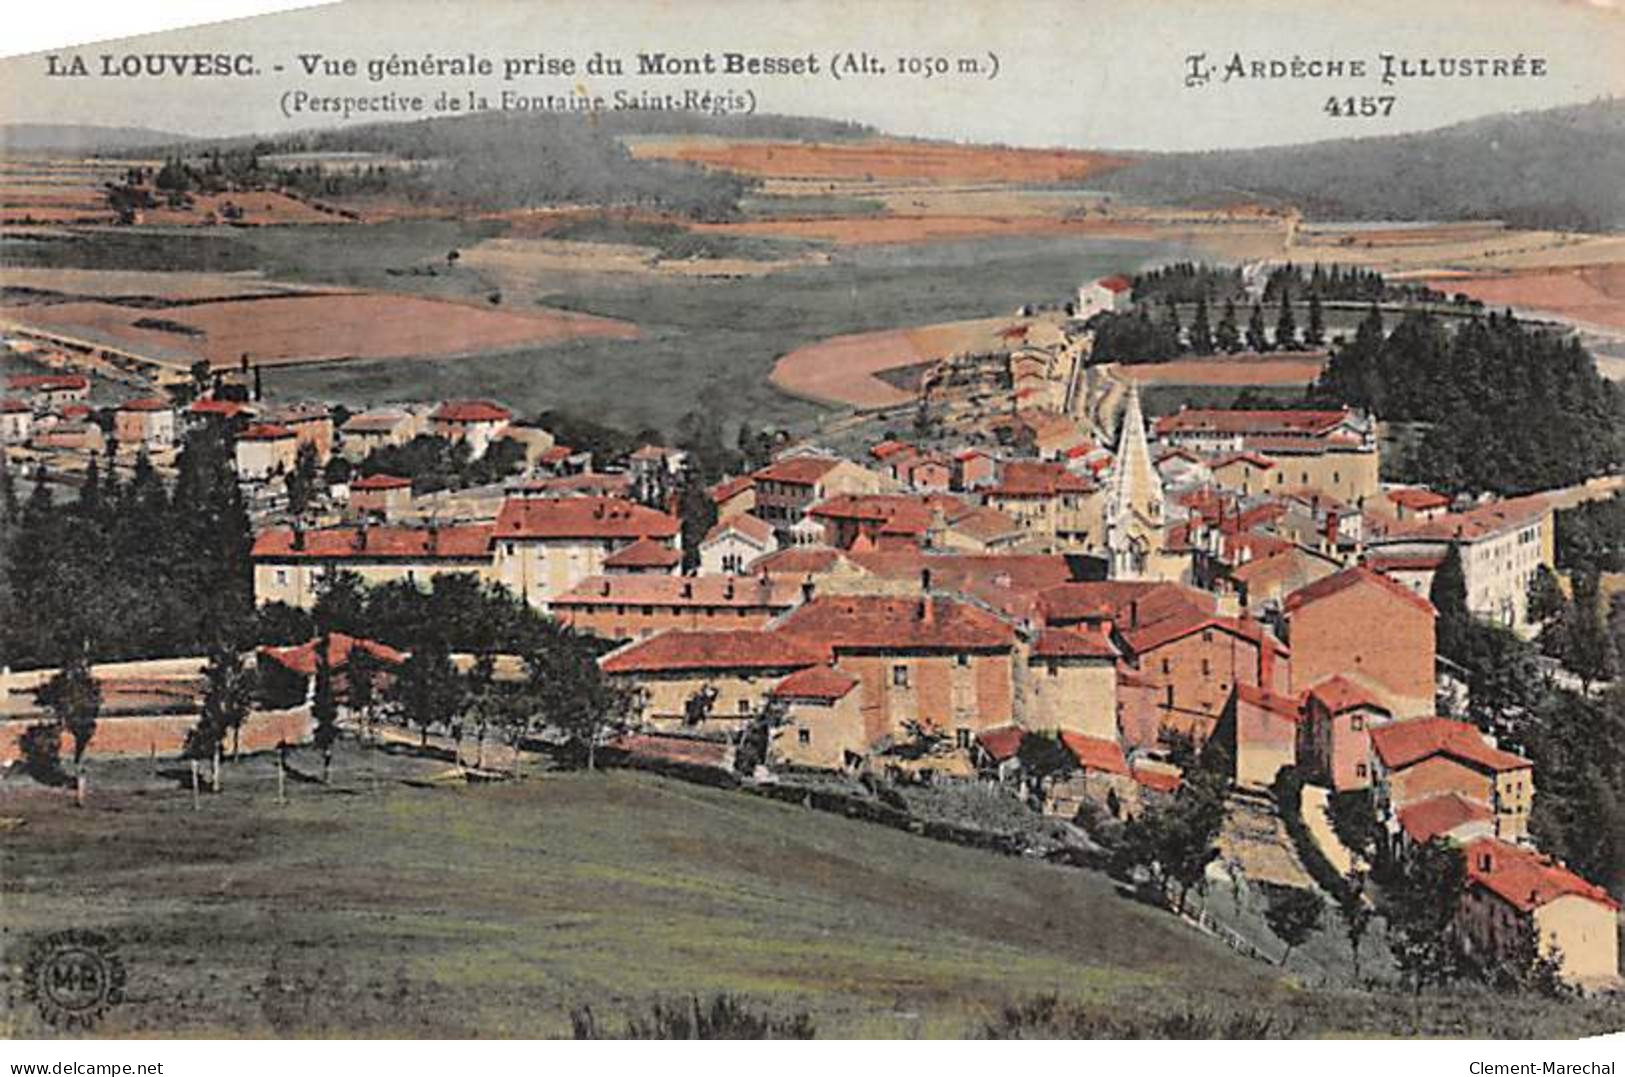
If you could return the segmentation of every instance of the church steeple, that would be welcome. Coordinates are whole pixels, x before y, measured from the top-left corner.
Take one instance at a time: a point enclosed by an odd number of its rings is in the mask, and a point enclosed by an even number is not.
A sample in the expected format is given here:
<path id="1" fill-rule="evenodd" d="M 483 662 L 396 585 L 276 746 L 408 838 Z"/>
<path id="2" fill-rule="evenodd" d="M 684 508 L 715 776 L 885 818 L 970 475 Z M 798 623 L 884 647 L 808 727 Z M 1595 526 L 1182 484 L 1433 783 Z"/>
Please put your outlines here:
<path id="1" fill-rule="evenodd" d="M 1111 559 L 1112 578 L 1141 578 L 1146 574 L 1148 555 L 1161 548 L 1166 508 L 1161 481 L 1150 456 L 1137 386 L 1130 381 L 1105 512 L 1106 543 Z"/>

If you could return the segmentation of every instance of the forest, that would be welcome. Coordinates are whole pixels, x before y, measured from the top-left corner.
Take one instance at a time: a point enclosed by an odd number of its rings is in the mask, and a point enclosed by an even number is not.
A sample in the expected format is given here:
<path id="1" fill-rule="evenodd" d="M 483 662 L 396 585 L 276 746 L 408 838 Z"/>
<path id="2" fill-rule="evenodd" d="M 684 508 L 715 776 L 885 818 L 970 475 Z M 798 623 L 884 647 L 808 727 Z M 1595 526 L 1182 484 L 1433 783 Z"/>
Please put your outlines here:
<path id="1" fill-rule="evenodd" d="M 1401 477 L 1451 494 L 1491 492 L 1507 496 L 1573 484 L 1617 469 L 1625 458 L 1625 392 L 1600 374 L 1591 356 L 1574 335 L 1522 323 L 1509 314 L 1474 318 L 1450 328 L 1439 316 L 1421 311 L 1409 312 L 1387 333 L 1374 307 L 1349 341 L 1335 349 L 1312 395 L 1329 403 L 1346 404 L 1372 412 L 1385 421 L 1424 424 L 1421 443 L 1400 462 Z"/>

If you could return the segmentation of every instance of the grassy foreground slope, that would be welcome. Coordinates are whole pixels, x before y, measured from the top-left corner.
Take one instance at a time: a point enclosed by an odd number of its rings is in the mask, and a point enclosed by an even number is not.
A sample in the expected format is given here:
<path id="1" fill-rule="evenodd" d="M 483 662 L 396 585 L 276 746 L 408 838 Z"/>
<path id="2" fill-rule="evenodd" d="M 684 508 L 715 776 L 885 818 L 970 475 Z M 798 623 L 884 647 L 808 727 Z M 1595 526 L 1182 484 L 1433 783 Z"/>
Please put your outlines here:
<path id="1" fill-rule="evenodd" d="M 98 929 L 114 939 L 128 971 L 128 997 L 96 1031 L 107 1036 L 568 1036 L 570 1008 L 587 1004 L 607 1028 L 662 997 L 730 991 L 778 1013 L 808 1012 L 819 1036 L 973 1036 L 1006 1005 L 1046 993 L 1110 1016 L 1242 1012 L 1269 1020 L 1277 1034 L 1571 1035 L 1619 1028 L 1617 1008 L 1480 997 L 1422 998 L 1307 990 L 1189 930 L 1167 915 L 1119 897 L 1103 876 L 964 849 L 789 805 L 631 772 L 551 774 L 503 786 L 414 789 L 365 777 L 381 758 L 346 748 L 334 787 L 295 783 L 290 805 L 277 806 L 271 767 L 263 758 L 227 768 L 227 789 L 196 812 L 178 789 L 137 777 L 141 791 L 101 792 L 86 812 L 9 786 L 0 804 L 9 821 L 0 845 L 0 910 L 8 969 L 4 1035 L 49 1034 L 20 997 L 15 972 L 38 936 L 68 927 Z"/>
<path id="2" fill-rule="evenodd" d="M 351 795 L 301 785 L 287 808 L 276 807 L 273 789 L 227 770 L 228 790 L 194 815 L 188 797 L 168 791 L 77 813 L 58 804 L 29 806 L 26 825 L 7 836 L 1 870 L 7 942 L 72 925 L 112 934 L 130 971 L 129 998 L 99 1030 L 107 1034 L 567 1035 L 569 1008 L 585 1002 L 607 1018 L 661 995 L 728 990 L 813 1014 L 820 1035 L 961 1035 L 1009 998 L 1050 991 L 1083 1001 L 1253 995 L 1269 990 L 1273 976 L 1151 910 L 1116 897 L 1102 877 L 965 850 L 817 812 L 631 773 L 550 775 L 515 785 Z"/>

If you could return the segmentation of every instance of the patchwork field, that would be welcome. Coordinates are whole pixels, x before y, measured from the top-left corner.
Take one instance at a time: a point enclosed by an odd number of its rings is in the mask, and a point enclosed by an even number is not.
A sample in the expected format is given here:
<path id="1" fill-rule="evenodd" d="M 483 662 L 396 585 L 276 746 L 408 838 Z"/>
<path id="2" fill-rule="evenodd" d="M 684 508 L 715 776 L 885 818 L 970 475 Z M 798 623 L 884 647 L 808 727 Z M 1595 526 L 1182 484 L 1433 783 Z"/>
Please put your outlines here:
<path id="1" fill-rule="evenodd" d="M 1432 277 L 1431 284 L 1442 291 L 1464 293 L 1497 308 L 1507 306 L 1552 315 L 1566 321 L 1625 332 L 1625 260 L 1606 264 L 1509 272 L 1492 275 Z"/>
<path id="2" fill-rule="evenodd" d="M 455 356 L 549 344 L 585 336 L 633 339 L 637 328 L 622 322 L 569 312 L 534 310 L 521 313 L 413 296 L 367 293 L 313 293 L 303 295 L 214 301 L 150 309 L 86 302 L 0 308 L 0 319 L 46 331 L 111 344 L 178 363 L 206 359 L 216 365 L 236 364 L 245 353 L 255 362 L 270 366 L 351 359 Z"/>
<path id="3" fill-rule="evenodd" d="M 1163 363 L 1113 366 L 1114 376 L 1132 380 L 1142 385 L 1222 386 L 1231 387 L 1258 386 L 1304 386 L 1317 380 L 1324 366 L 1325 355 L 1299 353 L 1287 355 L 1257 355 L 1220 358 L 1184 359 Z"/>
<path id="4" fill-rule="evenodd" d="M 69 297 L 111 299 L 149 298 L 173 301 L 189 301 L 291 293 L 303 290 L 300 286 L 266 280 L 258 272 L 214 273 L 54 268 L 6 266 L 0 276 L 0 287 Z"/>
<path id="5" fill-rule="evenodd" d="M 992 181 L 1009 184 L 1036 184 L 1074 181 L 1130 163 L 1130 158 L 1084 151 L 1005 148 L 880 138 L 841 142 L 811 142 L 686 137 L 669 139 L 648 138 L 628 140 L 634 157 L 675 160 L 762 177 L 868 180 L 879 179 L 908 179 L 937 182 Z"/>

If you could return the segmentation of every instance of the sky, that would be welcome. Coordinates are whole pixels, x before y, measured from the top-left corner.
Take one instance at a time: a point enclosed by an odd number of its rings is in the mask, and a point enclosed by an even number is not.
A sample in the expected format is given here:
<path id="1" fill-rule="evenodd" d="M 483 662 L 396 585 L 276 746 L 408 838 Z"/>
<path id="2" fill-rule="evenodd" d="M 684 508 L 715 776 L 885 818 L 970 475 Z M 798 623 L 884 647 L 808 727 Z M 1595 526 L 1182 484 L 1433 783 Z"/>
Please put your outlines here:
<path id="1" fill-rule="evenodd" d="M 316 97 L 465 94 L 472 90 L 496 106 L 504 89 L 524 95 L 698 90 L 752 96 L 758 111 L 857 120 L 900 135 L 1019 145 L 1150 150 L 1190 150 L 1278 144 L 1426 129 L 1482 115 L 1625 96 L 1625 0 L 1065 0 L 941 3 L 910 0 L 626 0 L 442 3 L 437 0 L 350 0 L 341 3 L 102 42 L 87 34 L 80 45 L 0 59 L 0 121 L 151 127 L 191 135 L 271 133 L 339 123 L 330 113 L 284 113 L 286 95 L 302 91 Z M 621 77 L 574 75 L 501 77 L 503 60 L 539 56 L 583 62 L 597 50 L 635 67 L 637 53 L 817 58 L 818 74 Z M 244 77 L 102 76 L 100 57 L 179 52 L 251 54 L 255 75 Z M 1465 58 L 1541 64 L 1542 75 L 1402 78 L 1388 87 L 1379 79 L 1384 52 L 1413 61 Z M 487 57 L 498 67 L 494 77 L 366 78 L 366 62 L 391 57 Z M 1252 63 L 1364 61 L 1363 78 L 1253 78 Z M 1327 100 L 1392 95 L 1388 116 L 1330 116 Z M 925 76 L 901 71 L 905 60 L 975 60 L 978 73 Z M 359 62 L 357 76 L 306 76 L 298 57 L 315 54 Z M 885 74 L 830 76 L 832 58 L 866 54 L 889 69 Z M 1215 69 L 1206 85 L 1186 86 L 1190 57 L 1201 52 Z M 50 77 L 48 55 L 65 69 L 78 57 L 92 73 L 85 77 Z M 70 13 L 90 0 L 57 0 L 52 14 Z M 1224 70 L 1239 55 L 1245 75 L 1222 82 Z M 72 25 L 103 26 L 96 17 L 80 17 Z M 399 117 L 366 114 L 350 122 Z"/>

